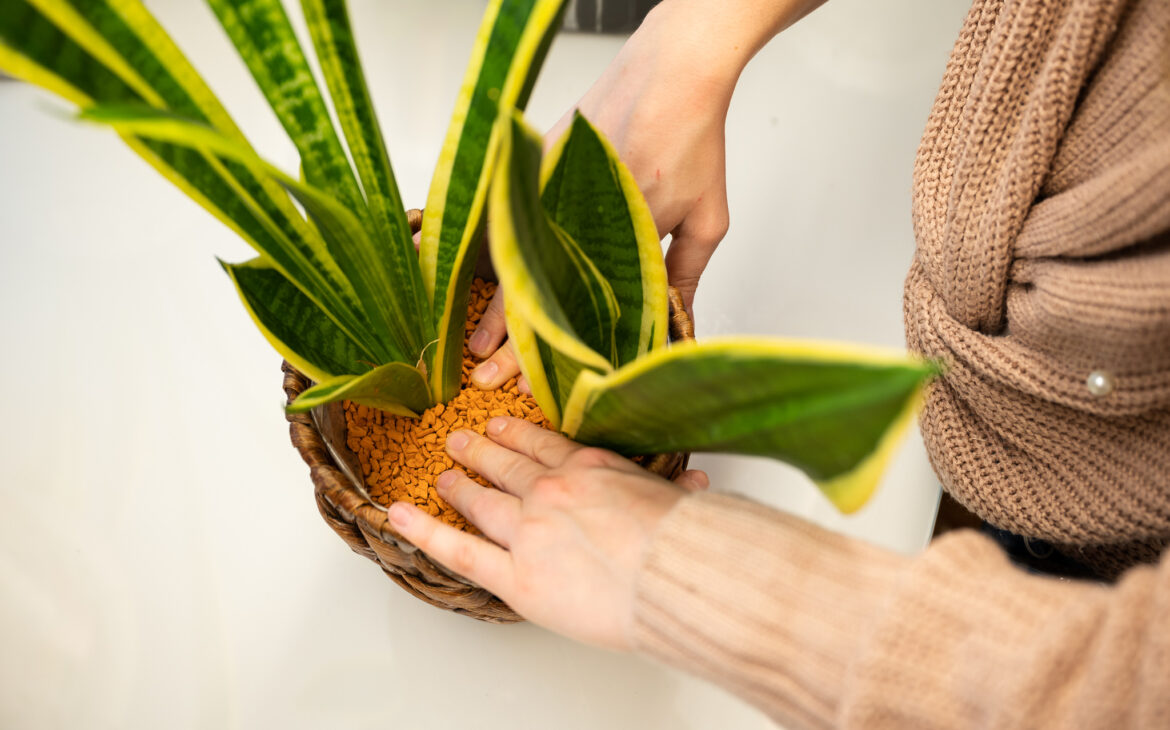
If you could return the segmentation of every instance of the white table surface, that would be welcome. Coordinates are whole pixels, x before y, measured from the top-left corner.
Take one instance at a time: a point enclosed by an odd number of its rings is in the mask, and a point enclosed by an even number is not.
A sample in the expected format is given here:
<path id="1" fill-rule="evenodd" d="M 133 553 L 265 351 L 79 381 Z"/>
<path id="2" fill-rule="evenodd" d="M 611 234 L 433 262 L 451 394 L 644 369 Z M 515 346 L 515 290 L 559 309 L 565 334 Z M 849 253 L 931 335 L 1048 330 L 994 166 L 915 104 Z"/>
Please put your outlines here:
<path id="1" fill-rule="evenodd" d="M 4 388 L 0 449 L 0 728 L 771 728 L 760 713 L 721 690 L 640 658 L 583 648 L 530 625 L 495 627 L 437 610 L 407 595 L 337 539 L 317 514 L 307 469 L 289 444 L 281 407 L 279 359 L 254 329 L 214 257 L 235 261 L 251 256 L 244 244 L 127 150 L 113 134 L 65 120 L 65 106 L 24 84 L 0 83 L 0 373 Z M 917 140 L 965 9 L 961 0 L 835 0 L 764 50 L 742 79 L 728 122 L 728 175 L 733 227 L 708 270 L 696 302 L 699 334 L 766 333 L 902 345 L 901 283 L 913 249 L 909 212 L 910 177 Z M 405 199 L 421 204 L 483 4 L 482 0 L 443 1 L 352 2 L 364 57 Z M 718 489 L 744 492 L 833 528 L 908 554 L 922 549 L 931 527 L 939 489 L 915 433 L 870 505 L 853 517 L 840 516 L 801 475 L 777 463 L 738 457 L 695 457 Z M 203 72 L 261 151 L 287 170 L 296 170 L 294 152 L 204 4 L 190 0 L 148 2 Z M 547 128 L 575 101 L 618 50 L 622 38 L 565 35 L 556 41 L 529 110 L 536 125 Z"/>

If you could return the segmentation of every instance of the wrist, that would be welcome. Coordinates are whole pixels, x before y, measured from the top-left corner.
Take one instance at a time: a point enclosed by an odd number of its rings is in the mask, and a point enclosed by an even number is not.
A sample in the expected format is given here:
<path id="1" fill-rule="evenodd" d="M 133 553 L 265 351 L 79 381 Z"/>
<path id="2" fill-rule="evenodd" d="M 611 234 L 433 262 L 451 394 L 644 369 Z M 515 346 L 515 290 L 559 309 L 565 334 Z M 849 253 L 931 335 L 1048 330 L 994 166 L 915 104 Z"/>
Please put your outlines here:
<path id="1" fill-rule="evenodd" d="M 777 34 L 823 3 L 826 0 L 665 0 L 651 10 L 638 32 L 659 35 L 658 46 L 687 59 L 691 71 L 696 78 L 727 88 L 729 94 L 742 71 L 757 52 Z"/>

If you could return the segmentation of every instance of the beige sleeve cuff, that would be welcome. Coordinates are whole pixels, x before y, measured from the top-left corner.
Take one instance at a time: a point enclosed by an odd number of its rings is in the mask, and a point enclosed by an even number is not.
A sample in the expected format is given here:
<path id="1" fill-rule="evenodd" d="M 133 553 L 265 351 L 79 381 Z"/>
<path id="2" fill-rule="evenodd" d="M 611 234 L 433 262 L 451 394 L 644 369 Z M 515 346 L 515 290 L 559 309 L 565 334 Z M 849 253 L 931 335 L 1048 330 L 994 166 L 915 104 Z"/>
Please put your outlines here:
<path id="1" fill-rule="evenodd" d="M 875 622 L 907 558 L 828 531 L 750 501 L 725 495 L 701 494 L 682 499 L 660 526 L 639 578 L 635 603 L 634 643 L 639 650 L 666 663 L 707 678 L 741 696 L 778 719 L 800 726 L 831 726 L 836 717 L 848 666 Z"/>

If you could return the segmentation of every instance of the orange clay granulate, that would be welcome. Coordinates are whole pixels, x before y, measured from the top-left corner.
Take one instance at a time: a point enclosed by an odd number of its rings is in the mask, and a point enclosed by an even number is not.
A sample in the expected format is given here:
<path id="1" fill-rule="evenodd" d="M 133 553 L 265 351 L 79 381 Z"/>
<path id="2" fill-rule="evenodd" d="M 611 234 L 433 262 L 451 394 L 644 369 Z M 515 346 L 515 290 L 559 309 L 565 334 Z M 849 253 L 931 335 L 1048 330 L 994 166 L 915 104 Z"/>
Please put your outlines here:
<path id="1" fill-rule="evenodd" d="M 378 409 L 345 401 L 347 445 L 358 456 L 369 495 L 375 501 L 387 506 L 396 500 L 410 502 L 432 515 L 459 529 L 475 532 L 462 515 L 438 496 L 434 488 L 436 476 L 456 465 L 444 450 L 447 433 L 467 428 L 483 435 L 488 420 L 495 416 L 510 415 L 552 428 L 533 398 L 519 393 L 516 378 L 509 379 L 501 389 L 490 391 L 481 390 L 470 383 L 470 372 L 479 362 L 468 351 L 466 343 L 486 309 L 496 288 L 496 284 L 475 279 L 472 285 L 464 341 L 461 390 L 451 402 L 433 406 L 416 419 L 396 416 Z M 468 475 L 486 485 L 482 478 L 473 472 Z"/>

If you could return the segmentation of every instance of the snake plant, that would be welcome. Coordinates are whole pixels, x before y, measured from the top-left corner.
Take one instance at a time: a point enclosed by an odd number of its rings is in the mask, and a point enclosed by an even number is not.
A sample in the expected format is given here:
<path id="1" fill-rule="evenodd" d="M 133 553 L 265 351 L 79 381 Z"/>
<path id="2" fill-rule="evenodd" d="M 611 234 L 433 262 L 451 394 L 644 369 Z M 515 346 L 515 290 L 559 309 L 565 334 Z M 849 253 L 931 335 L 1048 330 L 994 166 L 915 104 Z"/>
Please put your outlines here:
<path id="1" fill-rule="evenodd" d="M 207 0 L 301 156 L 300 176 L 291 175 L 260 159 L 206 83 L 139 0 L 0 0 L 0 67 L 78 105 L 81 119 L 108 125 L 157 170 L 242 237 L 258 254 L 247 262 L 223 265 L 257 327 L 280 354 L 317 383 L 288 407 L 297 412 L 344 398 L 410 417 L 458 393 L 468 291 L 485 229 L 490 220 L 491 257 L 506 293 L 508 329 L 534 395 L 551 421 L 572 438 L 629 453 L 708 450 L 771 456 L 801 467 L 843 511 L 855 510 L 868 498 L 931 368 L 910 358 L 843 346 L 767 339 L 734 339 L 667 347 L 667 279 L 654 223 L 636 184 L 605 139 L 580 116 L 544 159 L 540 137 L 523 122 L 522 111 L 561 19 L 565 0 L 490 0 L 428 192 L 417 254 L 356 49 L 345 0 L 300 0 L 340 133 L 280 0 Z"/>

